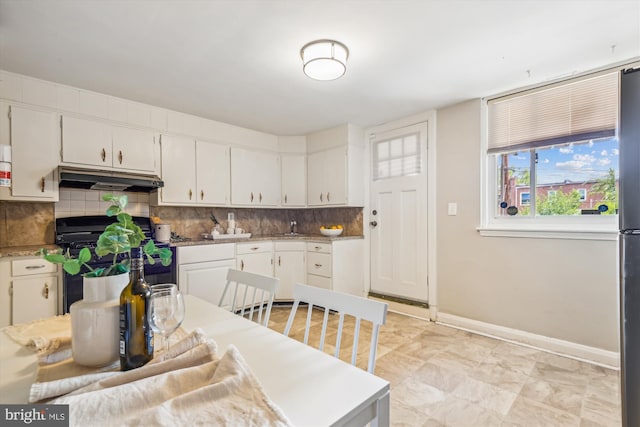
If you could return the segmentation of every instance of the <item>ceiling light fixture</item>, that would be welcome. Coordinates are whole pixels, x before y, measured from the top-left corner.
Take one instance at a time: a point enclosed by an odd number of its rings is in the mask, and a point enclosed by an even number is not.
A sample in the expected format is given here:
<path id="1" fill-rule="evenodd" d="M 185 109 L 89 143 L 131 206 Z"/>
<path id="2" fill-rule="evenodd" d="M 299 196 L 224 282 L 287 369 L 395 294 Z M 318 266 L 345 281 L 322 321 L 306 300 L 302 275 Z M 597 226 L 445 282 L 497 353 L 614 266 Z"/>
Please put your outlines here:
<path id="1" fill-rule="evenodd" d="M 303 46 L 300 53 L 303 63 L 303 70 L 306 75 L 312 79 L 325 81 L 337 79 L 346 73 L 346 62 L 349 55 L 349 49 L 343 44 L 334 40 L 323 39 L 310 42 Z"/>

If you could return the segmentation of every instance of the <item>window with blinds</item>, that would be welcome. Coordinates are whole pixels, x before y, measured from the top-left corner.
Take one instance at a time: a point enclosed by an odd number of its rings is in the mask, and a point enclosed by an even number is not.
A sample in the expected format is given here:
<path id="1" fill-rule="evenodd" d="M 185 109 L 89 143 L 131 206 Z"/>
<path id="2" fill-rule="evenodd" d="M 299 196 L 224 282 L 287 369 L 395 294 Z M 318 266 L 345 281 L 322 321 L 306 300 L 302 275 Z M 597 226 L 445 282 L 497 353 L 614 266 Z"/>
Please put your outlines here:
<path id="1" fill-rule="evenodd" d="M 405 135 L 375 142 L 373 152 L 373 179 L 377 180 L 405 176 L 419 174 L 421 173 L 421 156 L 419 138 L 419 133 L 412 133 Z"/>
<path id="2" fill-rule="evenodd" d="M 488 153 L 495 168 L 491 173 L 491 181 L 495 187 L 495 216 L 565 216 L 587 214 L 615 214 L 617 209 L 618 167 L 618 142 L 616 136 L 619 96 L 619 73 L 618 70 L 584 78 L 576 79 L 488 101 Z"/>

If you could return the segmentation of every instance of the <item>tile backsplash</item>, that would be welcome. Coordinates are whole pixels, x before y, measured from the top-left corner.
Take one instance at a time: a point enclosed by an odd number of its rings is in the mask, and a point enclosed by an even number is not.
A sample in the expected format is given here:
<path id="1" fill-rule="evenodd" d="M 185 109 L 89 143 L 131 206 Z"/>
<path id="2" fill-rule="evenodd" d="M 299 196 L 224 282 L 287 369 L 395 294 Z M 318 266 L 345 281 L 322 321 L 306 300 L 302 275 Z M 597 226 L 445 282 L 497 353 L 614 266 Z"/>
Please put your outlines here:
<path id="1" fill-rule="evenodd" d="M 111 203 L 102 201 L 103 194 L 127 195 L 128 199 L 127 212 L 134 216 L 149 216 L 149 193 L 126 192 L 122 193 L 106 191 L 71 189 L 61 189 L 59 193 L 59 201 L 55 203 L 55 218 L 74 216 L 89 215 L 104 215 Z"/>

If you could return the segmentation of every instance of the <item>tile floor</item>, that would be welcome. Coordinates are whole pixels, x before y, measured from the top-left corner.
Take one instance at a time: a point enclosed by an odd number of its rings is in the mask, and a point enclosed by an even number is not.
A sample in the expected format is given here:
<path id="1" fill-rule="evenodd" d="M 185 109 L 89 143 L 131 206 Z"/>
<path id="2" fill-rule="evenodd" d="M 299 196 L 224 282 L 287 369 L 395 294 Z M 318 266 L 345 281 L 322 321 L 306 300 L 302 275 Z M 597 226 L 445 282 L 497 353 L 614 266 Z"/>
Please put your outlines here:
<path id="1" fill-rule="evenodd" d="M 621 426 L 620 409 L 619 372 L 567 358 L 394 313 L 388 313 L 387 323 L 380 331 L 375 373 L 391 383 L 391 425 L 396 426 L 459 426 L 470 427 L 493 426 L 582 426 Z M 273 306 L 269 327 L 283 333 L 290 310 L 288 306 Z M 371 327 L 363 323 L 358 354 L 358 366 L 366 368 L 366 355 Z M 300 309 L 291 336 L 302 341 L 306 308 Z M 338 316 L 332 316 L 324 350 L 333 354 L 334 348 L 327 343 L 335 342 Z M 342 342 L 341 359 L 350 360 L 353 337 L 346 336 Z M 319 326 L 312 331 L 310 342 L 317 346 L 320 334 Z M 314 309 L 313 325 L 321 325 L 322 312 Z"/>

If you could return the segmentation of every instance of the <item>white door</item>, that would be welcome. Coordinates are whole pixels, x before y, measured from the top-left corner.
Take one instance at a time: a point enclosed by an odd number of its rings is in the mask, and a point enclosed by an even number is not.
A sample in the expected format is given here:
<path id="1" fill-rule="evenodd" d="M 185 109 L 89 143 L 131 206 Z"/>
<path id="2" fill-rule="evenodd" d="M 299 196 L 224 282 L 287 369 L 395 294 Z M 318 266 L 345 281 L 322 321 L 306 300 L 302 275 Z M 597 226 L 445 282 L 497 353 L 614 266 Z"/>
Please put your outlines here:
<path id="1" fill-rule="evenodd" d="M 293 300 L 293 284 L 306 282 L 306 268 L 304 251 L 283 251 L 275 253 L 275 277 L 281 279 L 276 294 L 276 299 L 281 300 Z"/>
<path id="2" fill-rule="evenodd" d="M 66 163 L 112 167 L 112 130 L 107 124 L 100 122 L 71 117 L 67 116 L 63 116 L 62 127 L 62 161 Z"/>
<path id="3" fill-rule="evenodd" d="M 57 293 L 58 285 L 58 280 L 56 276 L 47 276 L 45 277 L 30 277 L 14 279 L 12 287 L 12 324 L 17 324 L 57 315 L 58 297 Z"/>
<path id="4" fill-rule="evenodd" d="M 231 260 L 225 260 L 179 265 L 179 288 L 186 294 L 192 295 L 205 300 L 215 305 L 219 304 L 225 286 L 228 269 L 235 267 L 235 262 L 232 258 Z"/>
<path id="5" fill-rule="evenodd" d="M 427 264 L 427 139 L 427 124 L 423 123 L 375 135 L 371 143 L 371 210 L 370 214 L 371 240 L 371 292 L 424 302 L 428 301 Z"/>

